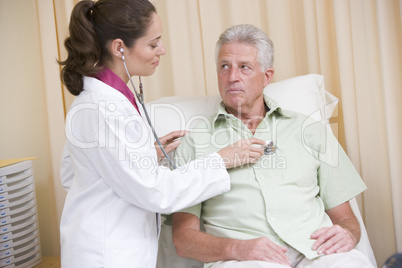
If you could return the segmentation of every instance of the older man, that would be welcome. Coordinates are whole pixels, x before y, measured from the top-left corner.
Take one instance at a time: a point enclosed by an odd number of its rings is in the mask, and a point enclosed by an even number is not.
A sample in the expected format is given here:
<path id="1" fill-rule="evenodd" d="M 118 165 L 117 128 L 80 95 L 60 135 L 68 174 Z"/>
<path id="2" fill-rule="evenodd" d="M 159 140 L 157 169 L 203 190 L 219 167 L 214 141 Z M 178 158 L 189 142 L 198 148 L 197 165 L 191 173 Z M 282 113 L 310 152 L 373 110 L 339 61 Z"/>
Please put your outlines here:
<path id="1" fill-rule="evenodd" d="M 327 267 L 372 267 L 368 259 L 354 248 L 360 237 L 359 225 L 347 201 L 367 189 L 359 175 L 333 136 L 328 136 L 325 127 L 318 123 L 305 127 L 307 118 L 302 115 L 281 109 L 273 100 L 263 95 L 263 90 L 270 82 L 273 76 L 273 44 L 263 31 L 251 25 L 237 25 L 226 30 L 219 38 L 216 50 L 219 91 L 223 101 L 218 112 L 187 135 L 176 152 L 177 162 L 187 161 L 220 149 L 240 139 L 254 137 L 267 141 L 266 154 L 256 163 L 229 170 L 232 183 L 231 190 L 173 215 L 173 240 L 179 256 L 195 259 L 205 263 L 205 267 Z M 200 219 L 204 222 L 205 232 L 200 230 Z"/>

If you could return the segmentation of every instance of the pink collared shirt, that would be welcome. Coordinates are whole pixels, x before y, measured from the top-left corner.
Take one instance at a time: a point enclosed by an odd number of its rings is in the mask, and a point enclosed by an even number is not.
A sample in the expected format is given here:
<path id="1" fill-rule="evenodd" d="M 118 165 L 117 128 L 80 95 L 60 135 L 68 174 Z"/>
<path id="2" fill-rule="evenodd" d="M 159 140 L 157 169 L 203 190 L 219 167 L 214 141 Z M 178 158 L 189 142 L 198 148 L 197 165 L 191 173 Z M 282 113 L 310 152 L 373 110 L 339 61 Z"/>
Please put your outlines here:
<path id="1" fill-rule="evenodd" d="M 141 115 L 135 98 L 133 93 L 124 82 L 123 80 L 107 67 L 104 67 L 104 69 L 96 75 L 95 74 L 95 78 L 101 81 L 117 90 L 123 94 L 133 105 L 137 110 L 140 115 Z"/>

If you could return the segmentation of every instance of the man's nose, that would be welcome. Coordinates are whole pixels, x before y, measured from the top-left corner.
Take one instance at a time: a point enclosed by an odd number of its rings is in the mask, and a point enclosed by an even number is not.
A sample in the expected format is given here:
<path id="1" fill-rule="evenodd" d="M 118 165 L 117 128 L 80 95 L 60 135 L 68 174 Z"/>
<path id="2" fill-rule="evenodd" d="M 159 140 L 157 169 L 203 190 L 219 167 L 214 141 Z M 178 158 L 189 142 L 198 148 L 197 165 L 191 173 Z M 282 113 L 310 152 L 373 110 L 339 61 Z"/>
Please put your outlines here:
<path id="1" fill-rule="evenodd" d="M 239 78 L 239 72 L 238 68 L 231 68 L 229 76 L 229 80 L 232 82 L 237 81 Z"/>

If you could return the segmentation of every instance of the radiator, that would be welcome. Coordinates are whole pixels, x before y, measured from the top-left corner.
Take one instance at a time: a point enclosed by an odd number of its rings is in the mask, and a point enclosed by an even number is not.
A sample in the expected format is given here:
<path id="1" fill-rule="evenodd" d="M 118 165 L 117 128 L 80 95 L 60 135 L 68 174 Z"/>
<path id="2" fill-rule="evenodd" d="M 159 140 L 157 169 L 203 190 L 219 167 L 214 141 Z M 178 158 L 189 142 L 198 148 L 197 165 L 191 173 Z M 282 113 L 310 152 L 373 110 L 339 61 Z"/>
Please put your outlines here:
<path id="1" fill-rule="evenodd" d="M 37 209 L 32 161 L 24 161 L 0 168 L 0 267 L 8 268 L 25 267 L 33 267 L 41 262 L 41 254 L 39 232 Z"/>

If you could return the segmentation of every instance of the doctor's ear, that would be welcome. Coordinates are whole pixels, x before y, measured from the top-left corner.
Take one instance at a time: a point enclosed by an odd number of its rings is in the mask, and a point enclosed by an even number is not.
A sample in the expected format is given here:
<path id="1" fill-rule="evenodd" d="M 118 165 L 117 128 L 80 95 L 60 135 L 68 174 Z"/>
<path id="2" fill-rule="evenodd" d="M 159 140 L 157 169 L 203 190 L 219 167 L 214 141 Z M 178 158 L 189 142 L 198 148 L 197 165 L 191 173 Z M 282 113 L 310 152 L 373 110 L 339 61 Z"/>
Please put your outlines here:
<path id="1" fill-rule="evenodd" d="M 120 39 L 116 39 L 112 41 L 110 45 L 111 54 L 114 56 L 121 58 L 124 54 L 126 46 L 125 46 L 124 42 Z"/>

